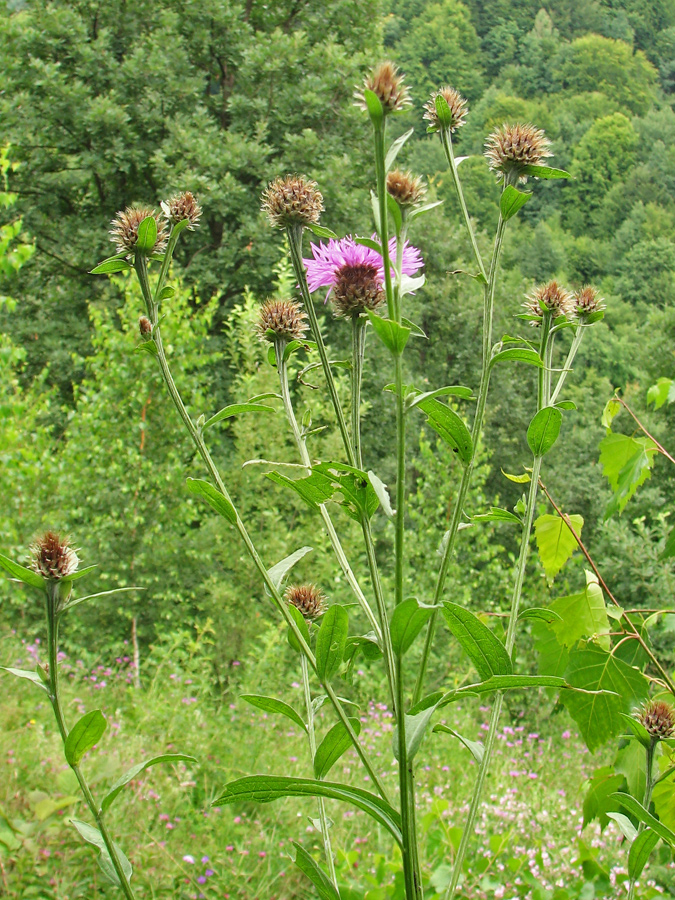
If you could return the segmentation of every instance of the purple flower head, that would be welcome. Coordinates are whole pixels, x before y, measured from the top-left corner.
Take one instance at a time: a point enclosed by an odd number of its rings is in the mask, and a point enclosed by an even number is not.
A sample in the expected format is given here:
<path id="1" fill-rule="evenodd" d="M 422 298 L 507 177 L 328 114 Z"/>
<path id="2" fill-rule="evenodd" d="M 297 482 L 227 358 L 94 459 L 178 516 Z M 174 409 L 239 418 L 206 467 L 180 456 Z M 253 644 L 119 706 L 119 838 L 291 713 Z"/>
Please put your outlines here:
<path id="1" fill-rule="evenodd" d="M 331 239 L 327 244 L 310 244 L 314 259 L 304 259 L 310 293 L 321 287 L 329 287 L 328 296 L 332 296 L 336 314 L 347 317 L 362 314 L 367 310 L 375 310 L 384 301 L 384 269 L 382 256 L 375 250 L 357 243 L 350 235 L 340 240 Z M 424 264 L 419 251 L 406 241 L 403 248 L 402 273 L 412 277 Z M 389 240 L 389 259 L 396 259 L 396 238 Z M 373 241 L 378 237 L 373 234 Z"/>

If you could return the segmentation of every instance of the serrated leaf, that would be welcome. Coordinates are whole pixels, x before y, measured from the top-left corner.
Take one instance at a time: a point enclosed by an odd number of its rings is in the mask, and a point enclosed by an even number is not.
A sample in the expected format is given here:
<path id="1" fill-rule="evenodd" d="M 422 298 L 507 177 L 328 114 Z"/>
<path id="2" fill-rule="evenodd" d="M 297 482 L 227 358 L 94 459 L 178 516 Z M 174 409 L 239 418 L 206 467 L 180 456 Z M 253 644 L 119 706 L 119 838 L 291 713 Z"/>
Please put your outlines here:
<path id="1" fill-rule="evenodd" d="M 503 644 L 475 615 L 465 608 L 446 601 L 442 608 L 442 613 L 450 630 L 468 655 L 482 680 L 485 681 L 495 675 L 509 675 L 513 672 L 511 660 Z"/>
<path id="2" fill-rule="evenodd" d="M 292 568 L 303 558 L 314 549 L 308 546 L 304 546 L 283 559 L 268 570 L 268 574 L 277 589 L 279 589 L 283 581 Z"/>
<path id="3" fill-rule="evenodd" d="M 434 726 L 433 733 L 447 733 L 457 738 L 469 751 L 477 762 L 480 764 L 484 756 L 484 745 L 480 742 L 470 740 L 451 728 L 444 724 L 440 723 Z"/>
<path id="4" fill-rule="evenodd" d="M 472 517 L 472 521 L 479 523 L 492 521 L 505 522 L 522 525 L 522 521 L 520 517 L 507 510 L 495 507 L 491 507 L 489 513 L 476 515 Z"/>
<path id="5" fill-rule="evenodd" d="M 637 835 L 630 847 L 628 861 L 628 871 L 630 880 L 637 880 L 640 876 L 645 866 L 648 862 L 651 854 L 661 838 L 653 829 L 649 828 Z"/>
<path id="6" fill-rule="evenodd" d="M 490 365 L 492 366 L 499 362 L 513 361 L 517 361 L 543 368 L 544 364 L 538 352 L 534 350 L 523 348 L 512 348 L 501 351 L 491 358 Z"/>
<path id="7" fill-rule="evenodd" d="M 653 816 L 633 797 L 623 792 L 618 792 L 613 795 L 620 805 L 630 813 L 650 828 L 661 838 L 672 847 L 675 847 L 675 833 Z"/>
<path id="8" fill-rule="evenodd" d="M 368 311 L 368 317 L 376 333 L 382 342 L 393 354 L 398 355 L 402 353 L 410 336 L 410 329 L 390 319 L 382 317 L 373 312 Z"/>
<path id="9" fill-rule="evenodd" d="M 98 859 L 99 866 L 109 881 L 116 886 L 121 887 L 121 883 L 113 865 L 111 858 L 100 831 L 87 823 L 74 819 L 70 819 L 71 824 L 75 827 L 85 841 L 97 847 L 100 851 Z M 133 873 L 131 864 L 117 843 L 113 842 L 114 847 L 126 879 L 128 883 Z"/>
<path id="10" fill-rule="evenodd" d="M 593 820 L 598 818 L 602 830 L 610 822 L 606 813 L 617 810 L 617 804 L 615 800 L 610 798 L 624 783 L 624 775 L 615 773 L 613 766 L 604 766 L 595 770 L 591 779 L 590 784 L 583 801 L 583 818 L 582 829 Z"/>
<path id="11" fill-rule="evenodd" d="M 107 722 L 100 709 L 96 709 L 82 716 L 69 733 L 66 739 L 64 749 L 66 759 L 69 764 L 74 767 L 78 766 L 85 754 L 97 744 L 107 727 Z"/>
<path id="12" fill-rule="evenodd" d="M 601 423 L 605 428 L 610 428 L 615 417 L 621 411 L 621 404 L 616 397 L 612 397 L 607 402 L 603 410 L 601 419 Z"/>
<path id="13" fill-rule="evenodd" d="M 548 580 L 552 580 L 558 573 L 577 548 L 577 542 L 566 521 L 559 515 L 546 514 L 539 517 L 534 523 L 535 537 L 541 562 Z M 568 517 L 576 533 L 580 536 L 584 521 L 581 515 L 572 515 Z"/>
<path id="14" fill-rule="evenodd" d="M 151 253 L 154 249 L 157 242 L 157 223 L 154 216 L 150 215 L 143 219 L 138 227 L 137 240 L 134 246 L 135 250 L 145 254 Z"/>
<path id="15" fill-rule="evenodd" d="M 18 677 L 32 682 L 46 691 L 48 690 L 37 672 L 26 670 L 10 667 L 0 666 L 0 670 L 6 671 Z"/>
<path id="16" fill-rule="evenodd" d="M 228 418 L 246 413 L 271 412 L 276 412 L 273 408 L 263 404 L 253 403 L 243 403 L 241 404 L 232 404 L 222 409 L 217 413 L 206 421 L 202 427 L 203 430 L 218 422 Z"/>
<path id="17" fill-rule="evenodd" d="M 417 407 L 424 412 L 427 417 L 427 423 L 457 454 L 464 465 L 469 465 L 473 452 L 473 446 L 470 432 L 460 416 L 445 404 L 434 398 L 428 398 L 416 403 Z"/>
<path id="18" fill-rule="evenodd" d="M 651 468 L 658 449 L 653 441 L 646 437 L 632 437 L 624 434 L 610 433 L 600 442 L 600 462 L 603 468 L 603 473 L 609 482 L 614 494 L 605 514 L 605 518 L 622 511 L 635 492 L 651 475 Z"/>
<path id="19" fill-rule="evenodd" d="M 313 763 L 315 778 L 322 780 L 338 760 L 352 745 L 352 740 L 343 722 L 339 721 L 330 728 L 317 748 Z M 354 732 L 358 735 L 361 728 L 361 724 L 358 718 L 349 717 L 349 721 Z"/>
<path id="20" fill-rule="evenodd" d="M 296 865 L 307 877 L 315 887 L 321 900 L 340 900 L 340 895 L 328 877 L 307 851 L 297 842 L 292 841 L 296 853 L 294 861 Z"/>
<path id="21" fill-rule="evenodd" d="M 223 794 L 212 802 L 213 807 L 236 802 L 269 802 L 285 797 L 321 796 L 349 803 L 365 812 L 386 828 L 398 843 L 402 843 L 400 814 L 385 801 L 370 792 L 344 784 L 282 776 L 252 775 L 237 780 L 226 785 Z"/>
<path id="22" fill-rule="evenodd" d="M 423 627 L 437 607 L 423 605 L 415 598 L 409 598 L 401 603 L 395 608 L 391 617 L 390 630 L 392 647 L 395 654 L 402 656 L 406 653 Z"/>
<path id="23" fill-rule="evenodd" d="M 675 402 L 675 380 L 663 377 L 658 379 L 656 383 L 649 388 L 647 396 L 647 403 L 653 403 L 656 411 L 666 403 L 671 403 Z"/>
<path id="24" fill-rule="evenodd" d="M 133 267 L 125 259 L 121 259 L 118 257 L 111 257 L 103 261 L 90 271 L 90 274 L 96 275 L 103 274 L 114 274 L 127 271 Z"/>
<path id="25" fill-rule="evenodd" d="M 172 763 L 182 761 L 196 762 L 196 758 L 183 754 L 162 754 L 135 765 L 125 772 L 123 776 L 116 781 L 101 802 L 101 809 L 104 813 L 111 806 L 117 796 L 127 784 L 135 778 L 142 772 L 155 765 L 166 762 Z"/>
<path id="26" fill-rule="evenodd" d="M 302 718 L 293 707 L 281 700 L 262 695 L 248 694 L 241 694 L 240 698 L 251 705 L 266 712 L 283 715 L 298 725 L 306 732 L 308 728 Z"/>
<path id="27" fill-rule="evenodd" d="M 562 412 L 555 407 L 546 407 L 538 412 L 531 421 L 527 431 L 527 442 L 534 456 L 544 456 L 553 446 L 558 438 L 562 422 Z"/>
<path id="28" fill-rule="evenodd" d="M 225 518 L 232 524 L 236 524 L 237 520 L 237 515 L 235 510 L 230 501 L 218 490 L 208 482 L 198 479 L 187 478 L 187 487 L 190 492 L 203 499 L 217 512 Z"/>
<path id="29" fill-rule="evenodd" d="M 17 579 L 30 586 L 45 589 L 46 585 L 45 579 L 31 569 L 27 568 L 0 554 L 0 567 L 4 568 L 12 577 Z"/>
<path id="30" fill-rule="evenodd" d="M 507 221 L 516 214 L 525 203 L 529 200 L 532 195 L 531 193 L 519 191 L 511 185 L 508 185 L 501 194 L 500 203 L 500 209 L 503 220 Z"/>
<path id="31" fill-rule="evenodd" d="M 338 604 L 334 604 L 328 610 L 323 617 L 316 639 L 316 664 L 318 677 L 323 684 L 329 682 L 338 671 L 343 660 L 348 633 L 349 623 L 348 613 L 344 607 Z"/>

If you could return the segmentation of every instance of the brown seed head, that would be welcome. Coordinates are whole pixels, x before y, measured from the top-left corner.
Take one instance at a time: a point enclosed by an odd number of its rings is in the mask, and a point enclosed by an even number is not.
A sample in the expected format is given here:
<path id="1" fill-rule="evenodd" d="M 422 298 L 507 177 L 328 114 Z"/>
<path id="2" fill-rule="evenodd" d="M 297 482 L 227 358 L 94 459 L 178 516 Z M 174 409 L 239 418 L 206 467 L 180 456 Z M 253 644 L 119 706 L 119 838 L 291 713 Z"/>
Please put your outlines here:
<path id="1" fill-rule="evenodd" d="M 490 134 L 485 145 L 485 155 L 492 170 L 496 172 L 498 180 L 504 179 L 510 184 L 526 181 L 527 175 L 523 172 L 526 166 L 542 164 L 542 160 L 552 155 L 550 151 L 550 142 L 543 131 L 530 124 L 505 124 Z"/>
<path id="2" fill-rule="evenodd" d="M 591 286 L 586 285 L 574 293 L 573 303 L 576 313 L 579 317 L 586 317 L 595 312 L 603 310 L 606 308 L 603 298 L 599 297 L 599 292 Z"/>
<path id="3" fill-rule="evenodd" d="M 367 75 L 361 88 L 357 88 L 355 95 L 358 106 L 367 111 L 367 107 L 364 95 L 364 90 L 370 90 L 377 96 L 381 103 L 385 115 L 392 112 L 400 111 L 411 105 L 410 93 L 408 88 L 404 83 L 404 76 L 400 74 L 397 67 L 392 62 L 384 61 Z"/>
<path id="4" fill-rule="evenodd" d="M 297 225 L 305 226 L 318 223 L 324 208 L 322 195 L 318 189 L 317 183 L 301 175 L 288 175 L 284 178 L 278 176 L 267 187 L 262 196 L 262 210 L 267 213 L 270 223 L 274 226 L 283 227 Z"/>
<path id="5" fill-rule="evenodd" d="M 662 740 L 671 737 L 675 732 L 675 711 L 667 702 L 656 700 L 651 700 L 646 702 L 642 709 L 637 712 L 637 718 L 653 739 Z"/>
<path id="6" fill-rule="evenodd" d="M 538 285 L 529 293 L 523 306 L 531 315 L 542 316 L 545 308 L 549 311 L 553 319 L 563 315 L 571 318 L 574 313 L 574 303 L 572 295 L 555 281 L 552 281 L 542 285 Z M 532 326 L 539 326 L 539 322 L 531 321 Z"/>
<path id="7" fill-rule="evenodd" d="M 269 299 L 262 304 L 257 325 L 257 331 L 261 340 L 273 340 L 279 338 L 285 341 L 298 340 L 303 340 L 307 331 L 306 320 L 307 316 L 298 302 L 290 300 Z M 274 337 L 269 336 L 270 331 L 274 333 Z"/>
<path id="8" fill-rule="evenodd" d="M 398 170 L 393 170 L 387 174 L 386 187 L 388 192 L 398 203 L 403 208 L 408 208 L 413 207 L 422 202 L 426 194 L 426 188 L 421 178 L 413 175 L 410 171 L 405 172 Z"/>
<path id="9" fill-rule="evenodd" d="M 138 235 L 138 229 L 142 221 L 149 216 L 153 216 L 157 224 L 157 237 L 154 247 L 145 254 L 149 255 L 162 252 L 165 248 L 168 238 L 166 223 L 157 213 L 154 209 L 139 207 L 128 207 L 123 211 L 119 212 L 116 217 L 111 223 L 110 239 L 116 244 L 118 252 L 131 254 L 135 252 Z"/>
<path id="10" fill-rule="evenodd" d="M 430 130 L 437 131 L 441 128 L 436 107 L 436 98 L 441 95 L 447 103 L 452 117 L 449 129 L 452 134 L 458 128 L 465 124 L 465 118 L 468 110 L 467 106 L 467 102 L 457 90 L 449 86 L 446 86 L 434 92 L 425 105 L 425 109 L 424 118 L 431 122 Z"/>
<path id="11" fill-rule="evenodd" d="M 150 319 L 145 316 L 141 316 L 139 320 L 139 326 L 140 334 L 145 337 L 151 334 L 152 330 L 152 325 Z"/>
<path id="12" fill-rule="evenodd" d="M 336 270 L 335 281 L 331 294 L 331 298 L 336 316 L 341 317 L 348 317 L 366 314 L 367 310 L 374 311 L 384 302 L 385 296 L 382 286 L 378 279 L 378 270 L 375 265 L 363 264 L 345 265 Z"/>
<path id="13" fill-rule="evenodd" d="M 185 192 L 171 198 L 167 201 L 162 201 L 160 204 L 165 217 L 171 225 L 175 225 L 185 220 L 189 222 L 187 227 L 191 230 L 198 226 L 200 218 L 202 214 L 202 209 L 191 192 Z"/>
<path id="14" fill-rule="evenodd" d="M 60 580 L 75 573 L 78 567 L 79 561 L 76 550 L 69 545 L 68 540 L 49 530 L 35 542 L 31 547 L 33 570 L 45 578 L 52 580 Z"/>
<path id="15" fill-rule="evenodd" d="M 287 601 L 298 609 L 306 620 L 313 621 L 322 615 L 327 610 L 327 603 L 326 598 L 322 591 L 314 584 L 309 583 L 301 585 L 292 585 L 288 587 L 285 593 L 285 597 Z"/>

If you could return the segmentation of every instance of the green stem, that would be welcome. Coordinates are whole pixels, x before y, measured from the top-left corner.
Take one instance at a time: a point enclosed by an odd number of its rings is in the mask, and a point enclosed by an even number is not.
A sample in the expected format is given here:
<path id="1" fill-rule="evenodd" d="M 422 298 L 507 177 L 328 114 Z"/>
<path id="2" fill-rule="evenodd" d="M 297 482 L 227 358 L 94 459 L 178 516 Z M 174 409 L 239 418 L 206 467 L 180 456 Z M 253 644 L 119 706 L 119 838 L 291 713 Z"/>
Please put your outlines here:
<path id="1" fill-rule="evenodd" d="M 398 716 L 396 681 L 396 668 L 387 613 L 375 552 L 375 548 L 369 521 L 364 515 L 361 522 L 367 558 L 381 626 L 381 644 L 386 674 L 389 687 L 394 715 Z"/>
<path id="2" fill-rule="evenodd" d="M 653 768 L 657 739 L 652 738 L 649 745 L 646 749 L 646 771 L 645 792 L 642 805 L 648 811 L 655 782 Z M 631 878 L 629 885 L 628 900 L 634 900 L 637 878 Z M 646 826 L 642 821 L 638 826 L 638 835 L 643 832 Z"/>
<path id="3" fill-rule="evenodd" d="M 307 725 L 312 765 L 316 755 L 316 742 L 314 726 L 314 713 L 311 696 L 308 664 L 305 656 L 301 654 L 301 661 L 305 701 L 307 713 Z M 320 825 L 323 839 L 325 856 L 329 871 L 330 878 L 337 891 L 338 886 L 330 838 L 324 799 L 319 797 L 318 804 Z"/>
<path id="4" fill-rule="evenodd" d="M 584 326 L 580 324 L 576 326 L 576 331 L 561 373 L 555 388 L 550 398 L 550 405 L 554 405 L 560 393 L 565 382 L 566 378 L 570 371 L 575 357 L 580 345 L 583 336 Z"/>
<path id="5" fill-rule="evenodd" d="M 449 129 L 441 128 L 441 140 L 450 169 L 462 214 L 470 239 L 475 260 L 484 281 L 488 280 L 473 228 L 471 224 L 463 193 L 455 159 L 452 144 L 451 134 Z"/>
<path id="6" fill-rule="evenodd" d="M 352 376 L 351 380 L 352 390 L 351 405 L 352 427 L 352 440 L 356 464 L 359 469 L 363 470 L 363 465 L 361 441 L 360 414 L 362 376 L 365 353 L 367 319 L 359 315 L 353 315 L 352 320 Z"/>

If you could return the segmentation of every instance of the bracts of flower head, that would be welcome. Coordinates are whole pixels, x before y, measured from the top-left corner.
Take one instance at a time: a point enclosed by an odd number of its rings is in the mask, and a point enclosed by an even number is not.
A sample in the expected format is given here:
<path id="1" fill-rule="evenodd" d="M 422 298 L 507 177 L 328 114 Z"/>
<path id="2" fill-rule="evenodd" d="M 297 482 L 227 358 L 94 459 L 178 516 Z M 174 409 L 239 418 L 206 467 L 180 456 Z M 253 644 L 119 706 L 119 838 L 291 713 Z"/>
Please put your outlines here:
<path id="1" fill-rule="evenodd" d="M 313 622 L 325 613 L 327 609 L 327 599 L 321 589 L 314 584 L 310 583 L 298 585 L 292 585 L 288 587 L 285 593 L 285 598 L 287 602 L 298 609 L 307 622 Z"/>
<path id="2" fill-rule="evenodd" d="M 194 230 L 199 224 L 199 220 L 202 214 L 202 209 L 192 193 L 188 191 L 177 195 L 166 201 L 162 201 L 160 204 L 165 217 L 170 225 L 174 226 L 184 221 L 188 222 L 187 229 Z"/>
<path id="3" fill-rule="evenodd" d="M 144 219 L 152 217 L 156 220 L 157 234 L 154 245 L 150 248 L 143 250 L 144 255 L 160 254 L 166 247 L 168 239 L 168 234 L 166 222 L 154 209 L 143 207 L 127 207 L 124 211 L 120 211 L 111 223 L 110 239 L 115 243 L 118 253 L 132 256 L 137 250 L 138 234 L 139 228 Z"/>
<path id="4" fill-rule="evenodd" d="M 641 709 L 635 711 L 635 716 L 637 720 L 646 730 L 654 742 L 668 739 L 675 734 L 675 711 L 669 703 L 659 700 L 648 700 Z"/>
<path id="5" fill-rule="evenodd" d="M 262 194 L 262 209 L 267 215 L 271 225 L 277 227 L 307 226 L 318 223 L 324 209 L 323 198 L 316 183 L 302 175 L 289 175 L 275 178 Z"/>
<path id="6" fill-rule="evenodd" d="M 538 327 L 546 309 L 554 320 L 560 316 L 574 318 L 575 308 L 573 295 L 554 280 L 544 284 L 535 286 L 528 295 L 523 306 L 530 315 L 539 317 L 530 321 L 531 326 Z"/>
<path id="7" fill-rule="evenodd" d="M 491 168 L 497 176 L 497 180 L 512 185 L 526 181 L 528 174 L 533 174 L 529 167 L 543 165 L 543 160 L 552 155 L 550 151 L 550 142 L 543 131 L 530 124 L 505 124 L 489 135 L 485 145 L 485 155 Z"/>
<path id="8" fill-rule="evenodd" d="M 399 71 L 396 65 L 388 60 L 380 64 L 367 75 L 361 87 L 357 87 L 355 94 L 356 104 L 365 111 L 369 111 L 365 96 L 365 91 L 372 91 L 380 102 L 384 115 L 401 111 L 412 105 L 409 88 L 404 84 L 404 77 Z"/>
<path id="9" fill-rule="evenodd" d="M 446 128 L 452 133 L 465 124 L 465 120 L 468 109 L 467 102 L 457 90 L 449 86 L 445 86 L 433 93 L 425 105 L 425 112 L 423 118 L 429 121 L 428 132 L 437 132 L 443 127 L 439 118 L 436 101 L 440 96 L 447 104 L 450 114 L 450 121 Z"/>
<path id="10" fill-rule="evenodd" d="M 285 342 L 304 339 L 308 329 L 306 322 L 307 316 L 299 302 L 291 300 L 269 299 L 263 303 L 260 309 L 256 329 L 260 339 L 274 342 L 278 340 Z"/>

